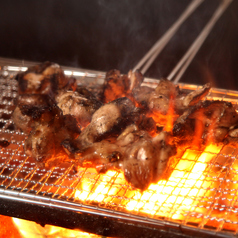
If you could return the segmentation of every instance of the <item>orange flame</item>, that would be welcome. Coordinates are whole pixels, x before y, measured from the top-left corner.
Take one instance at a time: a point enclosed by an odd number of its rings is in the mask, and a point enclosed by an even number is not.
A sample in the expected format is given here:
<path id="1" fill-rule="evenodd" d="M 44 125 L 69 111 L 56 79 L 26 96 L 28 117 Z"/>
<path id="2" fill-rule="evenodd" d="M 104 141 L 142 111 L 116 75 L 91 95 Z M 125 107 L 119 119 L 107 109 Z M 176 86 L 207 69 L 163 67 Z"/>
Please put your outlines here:
<path id="1" fill-rule="evenodd" d="M 167 118 L 167 121 L 165 125 L 164 130 L 168 132 L 171 132 L 173 128 L 174 116 L 174 99 L 171 97 L 169 101 L 169 107 L 166 118 Z"/>
<path id="2" fill-rule="evenodd" d="M 107 204 L 108 203 L 112 204 L 115 206 L 124 206 L 126 210 L 137 213 L 138 212 L 155 216 L 169 217 L 173 219 L 184 219 L 184 213 L 200 212 L 204 209 L 198 207 L 200 200 L 195 198 L 204 196 L 207 191 L 204 187 L 207 188 L 211 186 L 211 182 L 205 179 L 204 171 L 206 170 L 207 164 L 221 149 L 221 146 L 209 145 L 202 153 L 194 150 L 187 150 L 177 164 L 168 180 L 162 180 L 155 184 L 151 184 L 149 188 L 142 193 L 139 190 L 127 189 L 129 185 L 125 181 L 123 173 L 121 173 L 114 171 L 109 171 L 105 174 L 98 174 L 96 178 L 97 182 L 96 185 L 92 183 L 90 176 L 82 179 L 79 187 L 74 196 L 85 203 L 94 202 Z M 90 169 L 90 174 L 94 172 L 93 169 Z"/>
<path id="3" fill-rule="evenodd" d="M 98 204 L 117 210 L 126 210 L 130 213 L 145 215 L 152 217 L 164 217 L 168 219 L 197 222 L 201 222 L 202 220 L 206 220 L 206 224 L 213 225 L 217 222 L 204 218 L 201 214 L 208 214 L 208 204 L 215 201 L 208 201 L 215 196 L 214 188 L 219 185 L 207 175 L 213 175 L 217 171 L 210 171 L 209 165 L 215 157 L 218 163 L 226 163 L 226 158 L 221 157 L 218 161 L 217 154 L 220 152 L 223 145 L 219 145 L 211 144 L 205 148 L 204 152 L 188 149 L 177 162 L 168 180 L 162 180 L 155 184 L 151 184 L 147 190 L 143 192 L 130 187 L 125 180 L 122 172 L 114 171 L 108 171 L 104 174 L 98 174 L 95 169 L 88 169 L 80 168 L 79 175 L 81 172 L 81 179 L 75 193 L 76 200 L 80 200 L 85 204 Z M 55 237 L 56 235 L 63 234 L 67 237 L 75 231 L 57 227 L 47 226 L 48 237 Z M 231 170 L 237 170 L 238 166 L 238 161 L 231 166 Z M 82 233 L 81 237 L 97 237 L 86 233 Z M 230 214 L 221 213 L 220 217 L 226 215 L 229 220 Z M 20 227 L 23 227 L 23 223 L 16 221 Z M 233 189 L 238 189 L 238 185 L 235 184 Z M 224 227 L 228 229 L 230 225 L 225 224 Z M 233 199 L 233 203 L 238 200 L 238 193 L 237 199 Z M 200 213 L 200 217 L 195 215 Z M 226 204 L 230 206 L 235 204 Z M 219 227 L 218 223 L 215 227 Z M 236 152 L 238 155 L 238 148 Z M 38 227 L 37 230 L 42 229 Z M 30 237 L 26 235 L 23 237 Z M 228 194 L 227 196 L 232 196 Z"/>
<path id="4" fill-rule="evenodd" d="M 40 225 L 34 222 L 16 218 L 12 218 L 16 227 L 17 227 L 19 232 L 22 235 L 17 237 L 22 238 L 30 238 L 28 237 L 35 238 L 45 238 L 45 237 L 49 238 L 53 238 L 58 237 L 58 238 L 69 237 L 91 238 L 96 238 L 101 237 L 101 236 L 84 232 L 77 230 L 73 230 L 55 226 L 51 225 L 46 225 L 43 227 Z M 18 236 L 14 237 L 15 238 Z"/>

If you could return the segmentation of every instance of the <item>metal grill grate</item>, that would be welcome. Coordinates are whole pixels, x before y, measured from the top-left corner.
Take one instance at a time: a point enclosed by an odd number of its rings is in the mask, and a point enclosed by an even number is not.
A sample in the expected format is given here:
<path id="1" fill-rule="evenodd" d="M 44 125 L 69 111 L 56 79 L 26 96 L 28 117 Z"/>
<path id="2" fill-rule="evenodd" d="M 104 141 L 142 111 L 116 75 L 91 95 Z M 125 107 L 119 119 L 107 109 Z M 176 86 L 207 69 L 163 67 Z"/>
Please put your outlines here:
<path id="1" fill-rule="evenodd" d="M 14 100 L 17 96 L 17 83 L 14 79 L 15 74 L 20 68 L 16 67 L 12 72 L 9 68 L 1 70 L 0 84 L 0 197 L 7 197 L 44 205 L 48 203 L 52 206 L 79 211 L 83 208 L 89 209 L 91 213 L 134 221 L 146 222 L 150 224 L 157 224 L 162 221 L 167 224 L 177 226 L 176 224 L 203 230 L 207 232 L 211 231 L 226 236 L 237 234 L 238 230 L 238 159 L 238 149 L 227 145 L 212 145 L 202 151 L 178 149 L 178 157 L 174 158 L 172 174 L 168 180 L 161 181 L 156 185 L 152 185 L 142 194 L 126 183 L 121 172 L 109 171 L 105 174 L 97 174 L 94 169 L 86 169 L 80 168 L 76 175 L 74 163 L 65 163 L 49 169 L 40 167 L 32 159 L 24 154 L 23 146 L 26 135 L 14 129 L 11 114 L 14 108 Z M 207 99 L 218 99 L 232 102 L 237 107 L 238 92 L 216 89 L 212 89 Z M 182 88 L 189 91 L 194 90 L 200 86 L 180 84 Z M 82 74 L 77 77 L 78 81 L 87 80 L 87 74 L 82 70 Z M 152 87 L 156 85 L 154 80 L 146 79 L 146 84 Z M 90 78 L 101 79 L 101 74 L 90 74 Z M 3 145 L 10 141 L 8 147 Z"/>

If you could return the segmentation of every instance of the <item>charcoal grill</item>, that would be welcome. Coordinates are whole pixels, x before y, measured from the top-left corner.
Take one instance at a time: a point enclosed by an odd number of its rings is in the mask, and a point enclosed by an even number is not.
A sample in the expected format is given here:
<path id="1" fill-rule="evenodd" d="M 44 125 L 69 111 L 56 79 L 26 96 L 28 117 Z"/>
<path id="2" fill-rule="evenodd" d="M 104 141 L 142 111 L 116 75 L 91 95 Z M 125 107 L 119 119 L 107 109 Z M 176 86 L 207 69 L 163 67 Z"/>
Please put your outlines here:
<path id="1" fill-rule="evenodd" d="M 80 168 L 78 173 L 75 172 L 75 166 L 74 161 L 50 168 L 44 168 L 37 165 L 33 159 L 25 155 L 23 148 L 26 135 L 15 129 L 11 117 L 18 88 L 17 83 L 14 78 L 17 73 L 25 70 L 31 63 L 14 61 L 15 65 L 1 66 L 0 78 L 0 214 L 34 221 L 43 225 L 48 224 L 69 228 L 82 230 L 106 236 L 139 237 L 232 237 L 238 233 L 238 221 L 237 217 L 238 209 L 238 149 L 227 145 L 215 146 L 215 150 L 208 146 L 205 151 L 182 149 L 178 152 L 170 179 L 151 186 L 142 194 L 125 182 L 122 172 L 110 171 L 104 175 L 97 174 L 95 170 Z M 102 83 L 105 74 L 100 72 L 63 67 L 66 74 L 75 76 L 79 84 L 87 82 Z M 206 99 L 217 99 L 232 102 L 237 109 L 238 92 L 219 89 L 212 89 Z M 189 92 L 200 87 L 195 85 L 180 84 L 180 87 Z M 144 84 L 154 88 L 158 81 L 146 78 Z"/>

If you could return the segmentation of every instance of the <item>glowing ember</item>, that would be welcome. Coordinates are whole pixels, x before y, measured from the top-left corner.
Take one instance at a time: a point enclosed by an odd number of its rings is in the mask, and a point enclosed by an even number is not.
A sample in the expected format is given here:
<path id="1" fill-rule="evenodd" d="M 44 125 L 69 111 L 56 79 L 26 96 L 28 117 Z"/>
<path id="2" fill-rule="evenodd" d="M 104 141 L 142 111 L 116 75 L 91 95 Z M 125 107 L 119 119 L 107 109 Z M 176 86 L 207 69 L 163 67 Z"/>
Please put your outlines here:
<path id="1" fill-rule="evenodd" d="M 21 219 L 16 218 L 12 218 L 21 235 L 22 238 L 30 238 L 28 237 L 35 238 L 46 238 L 44 237 L 51 238 L 56 238 L 54 237 L 61 238 L 66 238 L 64 237 L 73 238 L 79 237 L 82 238 L 96 238 L 101 236 L 75 230 L 68 229 L 50 225 L 46 225 L 43 227 L 37 223 Z"/>
<path id="2" fill-rule="evenodd" d="M 146 213 L 161 216 L 171 217 L 173 219 L 183 219 L 182 214 L 194 210 L 199 201 L 196 197 L 200 197 L 204 195 L 204 191 L 200 188 L 205 186 L 208 187 L 210 182 L 204 182 L 204 177 L 203 173 L 206 167 L 206 163 L 210 161 L 214 155 L 206 153 L 206 151 L 211 151 L 211 149 L 215 152 L 219 152 L 220 148 L 215 146 L 210 146 L 200 155 L 194 151 L 187 150 L 186 152 L 178 163 L 171 175 L 168 181 L 164 180 L 159 181 L 157 184 L 152 184 L 149 188 L 149 192 L 146 191 L 142 194 L 136 191 L 132 200 L 128 203 L 127 208 L 129 210 L 139 210 Z"/>
<path id="3" fill-rule="evenodd" d="M 168 180 L 162 180 L 155 184 L 151 184 L 149 188 L 142 193 L 138 190 L 133 190 L 125 181 L 123 174 L 115 171 L 109 171 L 105 174 L 98 174 L 96 178 L 97 182 L 96 184 L 91 183 L 92 178 L 88 176 L 82 179 L 75 196 L 77 198 L 85 203 L 89 202 L 104 203 L 110 204 L 114 206 L 124 206 L 125 209 L 133 213 L 141 213 L 153 216 L 159 216 L 182 220 L 190 215 L 191 217 L 196 213 L 205 213 L 205 208 L 199 205 L 206 194 L 210 192 L 208 188 L 212 188 L 215 184 L 206 176 L 207 165 L 221 150 L 222 146 L 210 145 L 202 152 L 191 150 L 187 150 L 179 160 L 176 165 Z M 89 174 L 94 174 L 97 172 L 90 169 Z M 123 196 L 123 200 L 119 198 Z"/>
<path id="4" fill-rule="evenodd" d="M 15 226 L 12 218 L 7 216 L 0 215 L 0 237 L 3 238 L 22 238 L 22 237 L 19 232 L 16 226 Z"/>

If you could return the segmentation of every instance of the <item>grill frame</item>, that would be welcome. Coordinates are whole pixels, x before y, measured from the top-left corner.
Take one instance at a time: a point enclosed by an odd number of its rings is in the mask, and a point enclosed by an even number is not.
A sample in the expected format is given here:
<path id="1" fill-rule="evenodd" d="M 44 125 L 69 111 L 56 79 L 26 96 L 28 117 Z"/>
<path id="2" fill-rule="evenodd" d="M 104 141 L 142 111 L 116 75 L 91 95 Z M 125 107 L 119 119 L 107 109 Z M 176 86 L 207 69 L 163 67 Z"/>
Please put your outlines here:
<path id="1" fill-rule="evenodd" d="M 172 220 L 152 219 L 150 218 L 102 208 L 90 205 L 90 206 L 68 201 L 53 198 L 46 194 L 39 195 L 34 193 L 22 192 L 17 191 L 17 188 L 11 188 L 11 182 L 9 186 L 0 186 L 0 213 L 4 215 L 12 216 L 35 221 L 43 225 L 48 224 L 56 225 L 68 228 L 79 228 L 86 231 L 106 236 L 113 236 L 134 237 L 136 233 L 140 237 L 152 237 L 159 234 L 163 237 L 170 237 L 167 235 L 182 237 L 192 236 L 203 237 L 232 237 L 235 233 L 221 231 L 217 232 L 216 230 L 201 228 L 191 225 L 174 222 Z M 83 78 L 89 82 L 97 80 L 101 84 L 105 73 L 71 68 L 65 68 L 65 70 L 73 75 L 81 82 Z M 216 97 L 223 100 L 235 102 L 238 92 L 218 89 L 213 89 L 207 99 Z M 1 76 L 12 79 L 15 73 L 23 68 L 6 66 L 2 67 Z M 190 85 L 180 84 L 182 88 L 192 91 L 200 86 L 195 85 Z M 158 81 L 153 79 L 146 79 L 144 84 L 154 87 Z M 13 134 L 23 138 L 24 134 L 19 132 Z M 24 154 L 18 149 L 19 155 L 25 158 Z M 23 162 L 16 169 L 21 168 L 25 163 L 23 158 Z M 1 97 L 9 97 L 8 92 Z M 1 130 L 0 135 L 5 132 Z M 21 208 L 19 212 L 19 207 Z"/>

